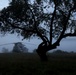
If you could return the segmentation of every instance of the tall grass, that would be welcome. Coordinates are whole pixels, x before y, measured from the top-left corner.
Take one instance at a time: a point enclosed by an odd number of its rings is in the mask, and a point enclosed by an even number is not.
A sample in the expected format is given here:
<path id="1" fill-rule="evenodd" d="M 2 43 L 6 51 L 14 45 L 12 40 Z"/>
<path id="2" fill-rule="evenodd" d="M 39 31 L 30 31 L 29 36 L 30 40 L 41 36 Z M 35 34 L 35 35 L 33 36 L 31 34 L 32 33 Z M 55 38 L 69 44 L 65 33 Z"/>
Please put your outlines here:
<path id="1" fill-rule="evenodd" d="M 48 54 L 49 61 L 47 62 L 41 62 L 38 56 L 38 55 L 30 53 L 21 53 L 23 54 L 17 53 L 4 53 L 0 54 L 0 75 L 76 75 L 76 54 L 73 55 L 73 54 L 64 55 L 66 54 L 61 55 L 60 53 L 60 55 L 52 54 Z"/>

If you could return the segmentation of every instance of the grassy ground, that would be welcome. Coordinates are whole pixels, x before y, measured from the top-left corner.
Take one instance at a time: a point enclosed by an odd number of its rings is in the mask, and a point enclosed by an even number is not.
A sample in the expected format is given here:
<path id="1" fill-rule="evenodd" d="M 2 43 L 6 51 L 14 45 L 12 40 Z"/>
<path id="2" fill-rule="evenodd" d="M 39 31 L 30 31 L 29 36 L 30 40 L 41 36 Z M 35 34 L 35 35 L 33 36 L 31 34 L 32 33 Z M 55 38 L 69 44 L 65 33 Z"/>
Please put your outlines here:
<path id="1" fill-rule="evenodd" d="M 63 54 L 64 55 L 58 54 L 60 55 L 54 54 L 50 54 L 48 55 L 49 61 L 47 62 L 41 62 L 39 58 L 36 54 L 30 54 L 32 53 L 26 54 L 11 53 L 6 53 L 8 54 L 4 53 L 6 54 L 0 54 L 0 75 L 76 75 L 76 54 L 65 54 L 67 55 Z"/>

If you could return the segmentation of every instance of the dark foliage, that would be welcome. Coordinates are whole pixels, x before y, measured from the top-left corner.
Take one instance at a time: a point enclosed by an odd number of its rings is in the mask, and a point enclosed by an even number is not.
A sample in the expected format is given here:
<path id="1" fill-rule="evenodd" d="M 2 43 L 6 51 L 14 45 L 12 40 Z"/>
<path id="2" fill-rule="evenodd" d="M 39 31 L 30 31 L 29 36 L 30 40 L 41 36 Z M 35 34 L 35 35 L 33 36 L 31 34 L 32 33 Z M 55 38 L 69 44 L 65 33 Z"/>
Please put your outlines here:
<path id="1" fill-rule="evenodd" d="M 9 32 L 12 33 L 16 32 L 25 38 L 30 38 L 32 36 L 38 36 L 43 42 L 38 46 L 38 50 L 37 51 L 39 55 L 47 57 L 46 56 L 46 52 L 55 48 L 60 45 L 60 41 L 64 38 L 70 36 L 76 36 L 76 21 L 75 23 L 76 19 L 75 17 L 76 11 L 76 1 L 74 0 L 46 0 L 48 1 L 44 0 L 34 0 L 33 4 L 31 1 L 32 0 L 11 0 L 11 1 L 8 7 L 3 9 L 3 10 L 0 11 L 0 31 L 3 33 Z M 53 38 L 56 38 L 56 40 L 53 44 L 52 42 Z M 45 12 L 46 9 L 49 12 Z M 45 4 L 46 2 L 46 6 Z M 52 10 L 54 11 L 51 11 Z"/>
<path id="2" fill-rule="evenodd" d="M 28 53 L 28 48 L 27 48 L 20 42 L 16 43 L 15 42 L 12 52 L 17 53 Z"/>

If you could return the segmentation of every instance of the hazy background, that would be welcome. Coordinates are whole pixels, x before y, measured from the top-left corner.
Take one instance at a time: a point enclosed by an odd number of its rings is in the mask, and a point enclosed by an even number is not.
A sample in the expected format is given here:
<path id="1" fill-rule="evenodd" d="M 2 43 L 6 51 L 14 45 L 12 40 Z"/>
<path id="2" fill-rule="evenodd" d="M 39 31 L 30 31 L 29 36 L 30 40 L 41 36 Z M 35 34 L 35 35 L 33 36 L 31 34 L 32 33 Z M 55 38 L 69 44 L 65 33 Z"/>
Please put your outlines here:
<path id="1" fill-rule="evenodd" d="M 29 40 L 24 40 L 22 41 L 22 37 L 20 36 L 19 38 L 16 34 L 10 35 L 9 33 L 8 35 L 5 36 L 3 36 L 0 34 L 0 53 L 2 50 L 3 47 L 8 48 L 9 49 L 9 51 L 12 50 L 13 46 L 14 46 L 14 44 L 10 44 L 10 43 L 14 43 L 14 42 L 23 42 L 24 45 L 29 49 L 29 52 L 32 52 L 33 51 L 33 49 L 36 49 L 41 41 L 42 41 L 36 38 L 34 38 Z M 64 39 L 61 41 L 60 46 L 57 49 L 61 49 L 62 50 L 70 52 L 70 51 L 73 51 L 76 52 L 76 38 L 74 37 Z M 0 11 L 4 7 L 8 6 L 8 3 L 9 1 L 8 0 L 0 0 Z M 8 44 L 8 45 L 4 45 L 4 44 Z M 9 43 L 9 44 L 8 43 Z"/>

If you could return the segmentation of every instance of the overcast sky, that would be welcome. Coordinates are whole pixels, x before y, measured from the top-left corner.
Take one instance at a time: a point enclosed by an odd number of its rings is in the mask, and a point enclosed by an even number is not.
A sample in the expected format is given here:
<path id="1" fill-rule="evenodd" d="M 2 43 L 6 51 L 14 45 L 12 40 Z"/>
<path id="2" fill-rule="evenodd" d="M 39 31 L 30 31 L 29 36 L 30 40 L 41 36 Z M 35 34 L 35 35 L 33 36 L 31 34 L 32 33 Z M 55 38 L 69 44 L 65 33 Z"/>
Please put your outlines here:
<path id="1" fill-rule="evenodd" d="M 4 7 L 8 6 L 9 1 L 7 0 L 0 0 L 0 9 L 2 9 Z"/>
<path id="2" fill-rule="evenodd" d="M 24 40 L 22 41 L 22 37 L 17 37 L 17 35 L 15 34 L 11 35 L 9 34 L 5 36 L 4 37 L 0 36 L 0 45 L 9 43 L 18 42 L 22 42 L 27 46 L 32 53 L 33 48 L 34 49 L 37 48 L 38 44 L 42 41 L 37 39 L 29 40 Z M 68 38 L 63 40 L 62 40 L 59 47 L 57 48 L 65 51 L 75 51 L 76 53 L 76 38 Z M 0 0 L 0 10 L 4 7 L 8 6 L 8 2 L 10 1 L 7 0 Z M 4 45 L 4 48 L 5 47 L 9 49 L 9 50 L 13 50 L 12 49 L 14 45 L 15 44 L 10 44 L 8 45 Z M 3 48 L 3 46 L 1 46 L 0 47 L 0 51 L 1 53 L 1 49 Z M 32 46 L 32 44 L 33 44 L 33 45 Z"/>

